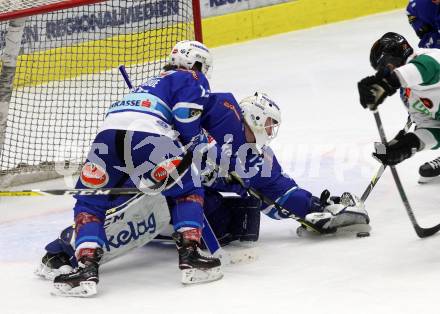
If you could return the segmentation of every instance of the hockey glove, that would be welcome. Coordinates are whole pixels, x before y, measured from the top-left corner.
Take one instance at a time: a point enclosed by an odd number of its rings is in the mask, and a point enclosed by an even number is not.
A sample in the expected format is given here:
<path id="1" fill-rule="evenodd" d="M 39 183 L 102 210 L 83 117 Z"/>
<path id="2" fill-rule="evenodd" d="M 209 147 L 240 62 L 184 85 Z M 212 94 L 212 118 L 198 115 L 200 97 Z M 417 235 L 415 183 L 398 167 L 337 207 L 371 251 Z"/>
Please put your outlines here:
<path id="1" fill-rule="evenodd" d="M 377 71 L 376 75 L 367 77 L 358 82 L 358 89 L 360 98 L 360 102 L 364 109 L 368 107 L 371 110 L 376 110 L 378 105 L 382 104 L 386 97 L 393 95 L 401 85 L 395 73 L 387 68 Z"/>
<path id="2" fill-rule="evenodd" d="M 317 197 L 313 196 L 311 199 L 311 208 L 310 212 L 322 212 L 326 206 L 340 203 L 340 197 L 338 196 L 331 196 L 329 190 L 325 189 L 321 194 L 319 200 Z"/>
<path id="3" fill-rule="evenodd" d="M 403 129 L 399 131 L 396 135 L 388 144 L 389 145 L 390 145 L 394 144 L 403 139 L 403 138 L 406 134 L 408 132 L 404 130 L 406 129 Z"/>
<path id="4" fill-rule="evenodd" d="M 387 145 L 380 143 L 376 143 L 376 152 L 372 154 L 378 160 L 385 165 L 393 166 L 412 156 L 415 152 L 419 150 L 420 146 L 420 141 L 418 137 L 413 133 L 406 133 L 397 140 L 397 137 Z"/>

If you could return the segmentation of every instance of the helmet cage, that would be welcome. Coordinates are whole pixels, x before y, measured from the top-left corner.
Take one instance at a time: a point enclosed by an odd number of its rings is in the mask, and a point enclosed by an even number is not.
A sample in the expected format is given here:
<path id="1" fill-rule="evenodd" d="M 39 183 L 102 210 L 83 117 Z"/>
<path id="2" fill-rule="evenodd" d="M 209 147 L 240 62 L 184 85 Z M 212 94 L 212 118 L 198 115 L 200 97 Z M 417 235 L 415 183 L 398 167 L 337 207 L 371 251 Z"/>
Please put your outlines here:
<path id="1" fill-rule="evenodd" d="M 279 127 L 281 123 L 281 113 L 279 108 L 274 101 L 269 98 L 266 94 L 257 92 L 254 96 L 251 96 L 244 99 L 239 104 L 245 121 L 254 135 L 256 144 L 259 150 L 270 143 L 278 134 Z"/>

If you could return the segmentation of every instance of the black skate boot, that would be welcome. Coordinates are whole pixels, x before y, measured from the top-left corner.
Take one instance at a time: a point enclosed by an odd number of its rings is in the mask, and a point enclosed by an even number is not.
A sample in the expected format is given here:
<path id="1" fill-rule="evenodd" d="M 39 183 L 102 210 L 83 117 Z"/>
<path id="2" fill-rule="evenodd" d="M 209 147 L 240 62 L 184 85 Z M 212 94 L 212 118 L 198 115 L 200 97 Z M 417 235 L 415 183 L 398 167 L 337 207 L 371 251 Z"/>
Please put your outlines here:
<path id="1" fill-rule="evenodd" d="M 41 262 L 37 269 L 35 270 L 35 274 L 39 276 L 43 277 L 48 280 L 52 280 L 58 275 L 71 273 L 74 270 L 70 262 L 70 258 L 66 253 L 62 252 L 54 254 L 47 252 L 43 257 Z"/>
<path id="2" fill-rule="evenodd" d="M 440 175 L 440 157 L 437 158 L 431 161 L 427 162 L 421 166 L 420 165 L 419 171 L 420 177 L 418 182 L 422 184 L 423 183 L 427 183 L 431 181 L 436 177 Z"/>
<path id="3" fill-rule="evenodd" d="M 63 274 L 54 278 L 54 285 L 57 290 L 53 293 L 56 295 L 82 297 L 87 297 L 97 293 L 97 285 L 99 281 L 99 275 L 98 271 L 99 267 L 99 261 L 102 259 L 103 251 L 100 247 L 95 249 L 82 249 L 87 250 L 82 257 L 80 257 L 78 261 L 79 267 L 73 272 L 69 274 Z"/>
<path id="4" fill-rule="evenodd" d="M 189 284 L 207 282 L 217 280 L 222 278 L 221 265 L 220 259 L 213 257 L 200 254 L 201 251 L 199 241 L 195 240 L 187 234 L 193 230 L 189 230 L 182 233 L 177 232 L 172 235 L 175 240 L 179 256 L 179 268 L 182 272 L 182 284 Z"/>

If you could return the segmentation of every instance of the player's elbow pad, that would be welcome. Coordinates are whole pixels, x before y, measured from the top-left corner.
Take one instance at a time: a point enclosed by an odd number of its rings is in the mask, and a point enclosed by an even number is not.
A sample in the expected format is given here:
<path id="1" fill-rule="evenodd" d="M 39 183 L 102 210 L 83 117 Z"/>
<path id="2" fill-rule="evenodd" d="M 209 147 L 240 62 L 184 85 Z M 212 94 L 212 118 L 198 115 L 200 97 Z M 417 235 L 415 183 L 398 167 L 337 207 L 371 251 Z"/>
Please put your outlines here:
<path id="1" fill-rule="evenodd" d="M 173 115 L 176 121 L 180 122 L 181 123 L 190 123 L 195 121 L 199 119 L 201 116 L 203 110 L 203 106 L 195 103 L 183 102 L 181 102 L 176 104 L 173 108 Z"/>

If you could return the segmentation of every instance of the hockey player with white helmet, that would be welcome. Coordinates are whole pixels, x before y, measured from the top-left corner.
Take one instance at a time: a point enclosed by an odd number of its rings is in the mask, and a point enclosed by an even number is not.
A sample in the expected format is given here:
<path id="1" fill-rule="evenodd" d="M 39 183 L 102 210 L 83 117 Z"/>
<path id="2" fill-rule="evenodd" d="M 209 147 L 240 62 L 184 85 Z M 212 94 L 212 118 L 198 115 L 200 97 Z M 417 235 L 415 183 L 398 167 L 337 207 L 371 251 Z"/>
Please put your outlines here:
<path id="1" fill-rule="evenodd" d="M 204 194 L 204 212 L 217 237 L 224 246 L 233 240 L 246 241 L 254 241 L 258 240 L 259 220 L 259 210 L 273 219 L 289 219 L 293 217 L 301 220 L 308 226 L 323 233 L 333 233 L 344 227 L 368 227 L 369 218 L 362 202 L 350 193 L 345 193 L 340 197 L 331 197 L 326 189 L 319 198 L 314 196 L 308 191 L 298 186 L 296 182 L 284 173 L 274 153 L 267 144 L 277 136 L 281 121 L 280 107 L 266 94 L 258 92 L 238 103 L 231 93 L 211 93 L 201 122 L 202 126 L 210 126 L 210 134 L 216 141 L 210 140 L 209 149 L 201 160 L 207 161 L 202 170 Z M 148 199 L 148 194 L 109 212 L 106 219 L 107 243 L 102 262 L 115 258 L 133 248 L 147 243 L 160 232 L 167 217 L 163 214 L 166 201 L 158 199 Z M 72 229 L 64 232 L 59 239 L 46 246 L 47 252 L 37 273 L 47 277 L 76 265 L 71 245 Z M 225 198 L 218 192 L 234 192 L 237 196 L 232 199 Z M 173 206 L 174 198 L 167 197 L 168 205 Z M 133 217 L 143 217 L 140 221 L 132 222 Z M 223 158 L 228 158 L 228 163 L 224 162 Z M 115 214 L 122 219 L 114 219 Z M 251 192 L 256 191 L 258 196 Z"/>
<path id="2" fill-rule="evenodd" d="M 417 152 L 440 148 L 440 49 L 420 49 L 415 52 L 405 38 L 397 33 L 388 32 L 376 41 L 371 48 L 370 57 L 371 66 L 377 71 L 375 75 L 364 78 L 358 84 L 361 105 L 374 111 L 388 97 L 393 95 L 397 90 L 401 89 L 401 97 L 412 121 L 417 126 L 413 132 L 400 131 L 396 137 L 386 145 L 386 151 L 379 151 L 373 154 L 385 165 L 395 165 L 410 157 Z M 421 166 L 419 170 L 420 176 L 419 183 L 427 182 L 440 175 L 440 157 Z"/>
<path id="3" fill-rule="evenodd" d="M 200 42 L 196 41 L 185 40 L 177 43 L 173 48 L 168 58 L 168 64 L 164 69 L 169 69 L 173 67 L 181 68 L 186 69 L 196 69 L 201 72 L 209 79 L 211 78 L 213 63 L 212 56 L 208 48 Z"/>
<path id="4" fill-rule="evenodd" d="M 270 100 L 266 94 L 257 92 L 255 95 L 243 99 L 239 104 L 246 124 L 249 127 L 244 130 L 251 130 L 255 140 L 256 146 L 260 152 L 264 146 L 268 145 L 272 139 L 274 139 L 277 135 L 279 126 L 281 122 L 281 113 L 279 107 L 271 100 Z"/>

